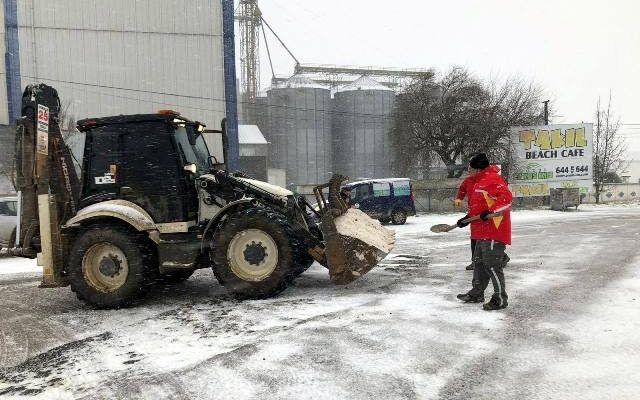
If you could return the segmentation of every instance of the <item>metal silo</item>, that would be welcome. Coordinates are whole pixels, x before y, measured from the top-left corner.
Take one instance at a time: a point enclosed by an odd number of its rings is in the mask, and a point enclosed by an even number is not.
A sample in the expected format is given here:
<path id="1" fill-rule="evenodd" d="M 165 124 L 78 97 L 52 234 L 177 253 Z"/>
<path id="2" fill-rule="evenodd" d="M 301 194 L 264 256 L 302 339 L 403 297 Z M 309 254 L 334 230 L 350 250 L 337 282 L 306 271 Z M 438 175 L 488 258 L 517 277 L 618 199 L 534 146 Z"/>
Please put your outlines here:
<path id="1" fill-rule="evenodd" d="M 391 135 L 392 121 L 392 115 L 395 99 L 395 92 L 365 75 L 357 80 L 338 89 L 334 96 L 333 135 L 333 158 L 334 172 L 349 176 L 352 180 L 360 178 L 383 178 L 391 176 L 392 149 Z"/>
<path id="2" fill-rule="evenodd" d="M 330 177 L 332 169 L 331 138 L 330 91 L 304 76 L 295 75 L 286 81 L 267 92 L 269 118 L 268 139 L 271 143 L 269 154 L 269 167 L 286 170 L 286 184 L 296 190 L 298 186 L 314 185 L 326 182 Z"/>

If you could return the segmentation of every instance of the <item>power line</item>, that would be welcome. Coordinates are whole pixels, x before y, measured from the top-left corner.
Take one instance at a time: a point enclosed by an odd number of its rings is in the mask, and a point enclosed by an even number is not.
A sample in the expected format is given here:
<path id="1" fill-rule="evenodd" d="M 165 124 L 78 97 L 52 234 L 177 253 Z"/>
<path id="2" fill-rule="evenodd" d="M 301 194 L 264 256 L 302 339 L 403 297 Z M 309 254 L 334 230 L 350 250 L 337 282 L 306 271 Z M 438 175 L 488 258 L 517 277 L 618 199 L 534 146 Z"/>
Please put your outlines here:
<path id="1" fill-rule="evenodd" d="M 227 101 L 223 98 L 209 97 L 179 94 L 140 89 L 136 89 L 121 87 L 63 80 L 50 78 L 36 77 L 25 75 L 18 75 L 22 78 L 62 83 L 72 85 L 77 85 L 97 88 L 102 89 L 119 90 L 146 94 L 168 96 L 190 99 L 212 101 L 222 103 Z M 394 115 L 387 115 L 372 113 L 362 113 L 343 111 L 337 111 L 331 108 L 325 109 L 321 109 L 287 105 L 267 104 L 263 104 L 259 105 L 254 102 L 237 100 L 237 104 L 261 107 L 269 109 L 283 109 L 293 111 L 301 111 L 327 113 L 334 115 L 361 117 L 373 117 L 392 120 L 396 118 Z M 147 103 L 156 103 L 170 106 L 187 108 L 200 111 L 219 112 L 224 110 L 186 105 L 173 103 L 165 101 L 155 101 L 138 98 L 95 91 L 84 91 L 87 93 Z M 640 133 L 640 123 L 626 123 L 619 125 L 638 126 L 638 127 L 625 128 L 625 132 L 619 132 L 623 134 L 635 135 Z M 636 128 L 639 132 L 635 132 Z"/>
<path id="2" fill-rule="evenodd" d="M 185 95 L 170 93 L 118 87 L 54 79 L 41 77 L 37 80 L 63 83 L 73 85 L 78 85 L 106 89 L 127 91 L 148 94 L 179 97 L 191 99 L 211 101 L 225 103 L 226 99 L 209 97 Z M 392 115 L 386 115 L 371 113 L 361 113 L 341 111 L 336 111 L 331 108 L 323 109 L 294 106 L 271 104 L 264 104 L 259 106 L 274 109 L 284 109 L 288 111 L 302 111 L 324 113 L 335 115 L 345 115 L 359 117 L 373 117 L 392 120 L 395 119 Z M 218 109 L 171 103 L 166 101 L 157 101 L 147 100 L 139 98 L 88 90 L 84 89 L 86 93 L 141 102 L 148 103 L 156 103 L 169 106 L 180 107 L 201 111 L 219 112 L 223 110 Z M 256 102 L 250 102 L 238 100 L 237 104 L 257 106 Z M 35 77 L 23 75 L 19 76 L 30 79 L 35 79 Z"/>

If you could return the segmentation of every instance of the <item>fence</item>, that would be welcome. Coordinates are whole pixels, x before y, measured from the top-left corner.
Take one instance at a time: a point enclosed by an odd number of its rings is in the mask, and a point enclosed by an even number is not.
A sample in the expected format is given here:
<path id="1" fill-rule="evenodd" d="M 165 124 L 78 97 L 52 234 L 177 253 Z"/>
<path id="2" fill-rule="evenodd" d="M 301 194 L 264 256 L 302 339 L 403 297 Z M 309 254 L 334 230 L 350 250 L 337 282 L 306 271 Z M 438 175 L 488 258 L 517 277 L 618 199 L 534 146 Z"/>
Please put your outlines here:
<path id="1" fill-rule="evenodd" d="M 600 203 L 625 202 L 640 201 L 640 183 L 621 183 L 619 184 L 607 184 L 602 192 L 600 196 Z M 595 194 L 592 189 L 582 200 L 583 203 L 595 203 Z"/>
<path id="2" fill-rule="evenodd" d="M 453 201 L 457 192 L 457 188 L 422 188 L 420 189 L 414 189 L 414 201 L 417 212 L 439 212 L 454 211 Z"/>

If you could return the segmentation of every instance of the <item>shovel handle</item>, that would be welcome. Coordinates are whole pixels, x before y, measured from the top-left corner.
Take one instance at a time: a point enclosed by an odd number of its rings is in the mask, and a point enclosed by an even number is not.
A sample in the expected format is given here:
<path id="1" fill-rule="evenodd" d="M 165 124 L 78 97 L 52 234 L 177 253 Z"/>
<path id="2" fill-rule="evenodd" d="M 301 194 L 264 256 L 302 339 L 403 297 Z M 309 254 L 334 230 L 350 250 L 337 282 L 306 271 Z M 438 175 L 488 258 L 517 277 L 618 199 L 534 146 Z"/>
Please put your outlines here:
<path id="1" fill-rule="evenodd" d="M 479 214 L 475 216 L 471 217 L 464 220 L 462 222 L 469 223 L 473 221 L 481 219 Z M 487 218 L 492 218 L 504 215 L 502 211 L 499 212 L 493 213 L 487 215 Z"/>

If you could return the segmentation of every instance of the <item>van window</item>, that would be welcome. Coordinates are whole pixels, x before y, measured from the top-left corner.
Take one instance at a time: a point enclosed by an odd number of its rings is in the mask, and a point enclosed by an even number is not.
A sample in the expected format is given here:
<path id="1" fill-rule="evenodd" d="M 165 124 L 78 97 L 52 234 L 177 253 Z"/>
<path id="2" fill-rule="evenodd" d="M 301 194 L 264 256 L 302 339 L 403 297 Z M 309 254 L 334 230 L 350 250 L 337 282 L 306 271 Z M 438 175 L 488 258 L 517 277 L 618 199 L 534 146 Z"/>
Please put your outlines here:
<path id="1" fill-rule="evenodd" d="M 391 192 L 390 191 L 390 184 L 385 182 L 386 183 L 373 183 L 373 193 L 375 197 L 386 197 L 390 196 Z"/>
<path id="2" fill-rule="evenodd" d="M 0 202 L 0 215 L 11 216 L 15 216 L 17 215 L 16 202 L 14 201 L 4 201 Z"/>
<path id="3" fill-rule="evenodd" d="M 410 196 L 411 192 L 410 185 L 409 181 L 397 181 L 393 183 L 394 191 L 394 196 Z"/>
<path id="4" fill-rule="evenodd" d="M 361 200 L 369 196 L 370 193 L 368 184 L 363 184 L 365 185 L 360 185 L 355 187 L 354 193 L 354 200 Z"/>

